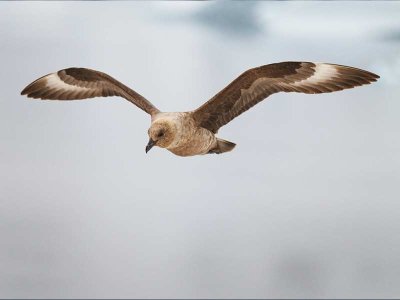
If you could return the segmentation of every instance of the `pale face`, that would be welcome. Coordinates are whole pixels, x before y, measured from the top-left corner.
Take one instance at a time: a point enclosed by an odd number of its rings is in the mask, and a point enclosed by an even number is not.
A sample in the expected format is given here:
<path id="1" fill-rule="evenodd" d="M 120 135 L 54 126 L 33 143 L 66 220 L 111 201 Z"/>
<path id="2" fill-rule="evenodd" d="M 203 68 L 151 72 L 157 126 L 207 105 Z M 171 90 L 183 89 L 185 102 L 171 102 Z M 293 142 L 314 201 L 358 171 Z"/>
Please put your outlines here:
<path id="1" fill-rule="evenodd" d="M 146 152 L 148 152 L 153 146 L 157 146 L 162 148 L 166 148 L 167 147 L 173 142 L 175 135 L 175 131 L 173 130 L 173 126 L 167 122 L 158 122 L 152 124 L 148 131 L 149 139 L 150 137 L 149 143 L 146 148 Z"/>

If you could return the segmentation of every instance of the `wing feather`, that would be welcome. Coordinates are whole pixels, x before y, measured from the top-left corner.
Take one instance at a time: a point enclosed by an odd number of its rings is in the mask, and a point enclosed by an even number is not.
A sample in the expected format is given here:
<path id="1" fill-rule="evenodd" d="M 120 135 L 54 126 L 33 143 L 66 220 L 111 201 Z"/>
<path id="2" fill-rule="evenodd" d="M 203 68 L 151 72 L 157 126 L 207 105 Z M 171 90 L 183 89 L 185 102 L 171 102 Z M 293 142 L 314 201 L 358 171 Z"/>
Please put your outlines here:
<path id="1" fill-rule="evenodd" d="M 121 96 L 151 115 L 160 111 L 149 101 L 142 96 L 105 73 L 85 68 L 68 68 L 42 77 L 29 84 L 20 94 L 31 98 L 51 100 L 77 100 L 98 97 Z"/>
<path id="2" fill-rule="evenodd" d="M 196 110 L 192 112 L 192 116 L 197 125 L 216 133 L 218 129 L 228 123 L 236 117 L 272 94 L 280 92 L 292 92 L 312 94 L 327 93 L 351 88 L 373 82 L 377 80 L 379 76 L 367 71 L 351 67 L 339 65 L 323 63 L 301 62 L 283 62 L 274 64 L 266 65 L 248 70 L 242 74 L 216 95 Z"/>

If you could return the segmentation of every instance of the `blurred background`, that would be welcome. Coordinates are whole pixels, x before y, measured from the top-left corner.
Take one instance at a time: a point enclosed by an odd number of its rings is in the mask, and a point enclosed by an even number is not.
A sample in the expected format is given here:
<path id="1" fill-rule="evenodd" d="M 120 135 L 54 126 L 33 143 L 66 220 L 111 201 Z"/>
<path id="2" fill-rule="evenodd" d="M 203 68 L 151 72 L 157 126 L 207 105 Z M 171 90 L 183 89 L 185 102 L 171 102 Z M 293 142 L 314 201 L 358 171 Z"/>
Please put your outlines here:
<path id="1" fill-rule="evenodd" d="M 316 298 L 396 298 L 400 296 L 400 85 L 400 2 L 28 2 L 0 2 L 0 9 L 0 144 L 0 297 L 109 298 Z M 125 100 L 114 98 L 69 102 L 36 101 L 20 96 L 20 90 L 38 77 L 71 66 L 91 68 L 106 72 L 139 92 L 164 111 L 184 111 L 196 108 L 248 68 L 287 60 L 298 60 L 336 63 L 366 69 L 382 76 L 377 83 L 347 91 L 321 95 L 283 94 L 274 95 L 220 130 L 219 137 L 238 143 L 236 149 L 228 154 L 181 158 L 159 148 L 145 154 L 150 117 Z"/>

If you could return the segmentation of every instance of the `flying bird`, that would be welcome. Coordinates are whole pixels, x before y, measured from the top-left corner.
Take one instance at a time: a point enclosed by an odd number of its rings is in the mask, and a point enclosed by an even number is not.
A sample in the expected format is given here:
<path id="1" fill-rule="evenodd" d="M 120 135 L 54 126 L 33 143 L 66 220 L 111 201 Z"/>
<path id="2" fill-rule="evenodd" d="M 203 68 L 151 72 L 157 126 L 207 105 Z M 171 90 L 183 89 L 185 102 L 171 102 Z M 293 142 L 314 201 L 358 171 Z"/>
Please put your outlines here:
<path id="1" fill-rule="evenodd" d="M 146 153 L 154 146 L 164 148 L 179 156 L 190 156 L 211 153 L 224 153 L 232 150 L 236 144 L 222 139 L 216 136 L 219 129 L 244 112 L 271 95 L 280 92 L 294 92 L 310 94 L 328 93 L 356 87 L 376 81 L 380 76 L 367 71 L 351 67 L 326 63 L 300 62 L 283 62 L 265 65 L 247 70 L 208 101 L 195 110 L 186 112 L 162 112 L 158 109 L 148 100 L 133 90 L 105 73 L 85 68 L 70 68 L 46 75 L 29 84 L 21 93 L 31 98 L 53 100 L 74 100 L 98 97 L 118 96 L 126 99 L 147 113 L 151 116 L 151 125 L 148 131 L 149 141 L 145 149 Z"/>

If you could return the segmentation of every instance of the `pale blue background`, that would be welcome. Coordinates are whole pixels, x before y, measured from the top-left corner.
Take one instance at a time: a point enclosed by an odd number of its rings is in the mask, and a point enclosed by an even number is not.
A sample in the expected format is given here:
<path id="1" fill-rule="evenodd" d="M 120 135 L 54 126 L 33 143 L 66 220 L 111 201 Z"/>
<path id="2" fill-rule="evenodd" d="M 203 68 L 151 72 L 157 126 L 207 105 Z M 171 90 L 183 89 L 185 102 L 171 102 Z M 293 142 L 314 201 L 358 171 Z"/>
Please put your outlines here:
<path id="1" fill-rule="evenodd" d="M 151 2 L 0 2 L 0 297 L 129 297 L 133 298 L 282 297 L 376 297 L 400 297 L 400 86 L 400 2 Z M 278 94 L 262 103 L 221 130 L 219 136 L 237 143 L 235 151 L 224 155 L 181 158 L 158 148 L 145 155 L 149 117 L 128 102 L 115 98 L 64 103 L 29 100 L 19 95 L 23 87 L 40 76 L 71 66 L 89 67 L 106 72 L 138 91 L 163 110 L 176 111 L 195 109 L 247 68 L 287 60 L 321 61 L 360 67 L 382 75 L 378 83 L 348 91 L 324 95 Z"/>

